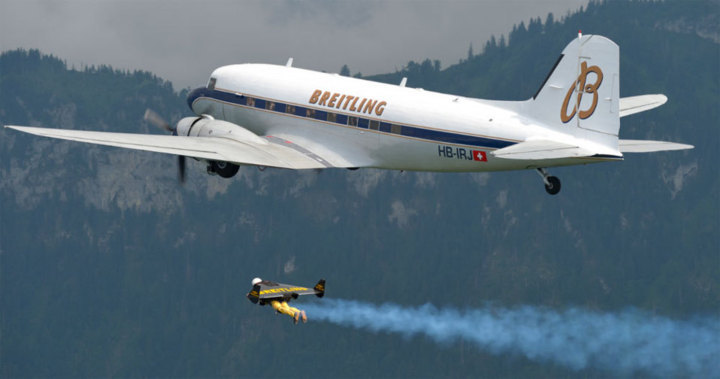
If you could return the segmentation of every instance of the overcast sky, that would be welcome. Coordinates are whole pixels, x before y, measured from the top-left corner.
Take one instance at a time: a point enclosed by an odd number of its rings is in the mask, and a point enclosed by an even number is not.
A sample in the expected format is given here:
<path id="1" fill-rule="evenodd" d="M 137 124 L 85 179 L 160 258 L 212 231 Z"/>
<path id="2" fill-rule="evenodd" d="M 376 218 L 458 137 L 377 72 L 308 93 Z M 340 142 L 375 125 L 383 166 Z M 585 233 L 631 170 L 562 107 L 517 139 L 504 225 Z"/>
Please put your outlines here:
<path id="1" fill-rule="evenodd" d="M 477 54 L 491 35 L 507 34 L 514 24 L 539 16 L 544 21 L 550 11 L 558 19 L 588 3 L 583 0 L 387 1 L 315 0 L 311 1 L 283 0 L 248 1 L 230 0 L 72 0 L 66 1 L 0 0 L 0 51 L 18 48 L 36 48 L 65 60 L 71 65 L 109 64 L 116 68 L 147 70 L 173 82 L 176 89 L 204 85 L 211 71 L 218 66 L 235 63 L 256 62 L 284 64 L 291 55 L 297 67 L 336 72 L 346 63 L 353 74 L 359 71 L 365 75 L 391 72 L 412 60 L 437 59 L 446 67 L 465 57 L 471 42 Z"/>

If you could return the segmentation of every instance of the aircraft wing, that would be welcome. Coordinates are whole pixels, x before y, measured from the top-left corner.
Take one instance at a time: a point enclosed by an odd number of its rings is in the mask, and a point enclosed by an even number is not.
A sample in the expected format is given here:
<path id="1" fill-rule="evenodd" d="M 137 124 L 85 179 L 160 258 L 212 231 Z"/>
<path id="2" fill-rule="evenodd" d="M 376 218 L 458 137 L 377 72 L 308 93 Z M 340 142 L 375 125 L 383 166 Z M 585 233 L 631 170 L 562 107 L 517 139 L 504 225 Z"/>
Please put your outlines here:
<path id="1" fill-rule="evenodd" d="M 120 133 L 29 127 L 9 125 L 5 127 L 32 134 L 48 137 L 96 144 L 185 156 L 202 159 L 253 165 L 294 169 L 308 169 L 333 167 L 329 162 L 304 148 L 284 139 L 269 136 L 252 138 L 198 137 Z"/>
<path id="2" fill-rule="evenodd" d="M 676 150 L 691 149 L 695 146 L 685 144 L 670 142 L 647 140 L 619 140 L 619 150 L 623 153 L 641 153 Z"/>
<path id="3" fill-rule="evenodd" d="M 619 116 L 622 117 L 656 108 L 666 103 L 668 99 L 665 95 L 659 94 L 653 94 L 651 95 L 645 95 L 621 98 L 619 100 Z"/>
<path id="4" fill-rule="evenodd" d="M 321 298 L 324 294 L 325 288 L 325 280 L 321 279 L 313 288 L 310 288 L 299 286 L 268 281 L 263 281 L 253 286 L 252 290 L 247 295 L 247 296 L 251 302 L 256 303 L 261 300 L 284 299 L 296 298 L 301 295 L 315 295 Z"/>
<path id="5" fill-rule="evenodd" d="M 531 160 L 539 160 L 578 157 L 583 157 L 595 155 L 596 153 L 587 149 L 578 146 L 550 140 L 528 140 L 491 152 L 495 157 L 506 159 Z"/>

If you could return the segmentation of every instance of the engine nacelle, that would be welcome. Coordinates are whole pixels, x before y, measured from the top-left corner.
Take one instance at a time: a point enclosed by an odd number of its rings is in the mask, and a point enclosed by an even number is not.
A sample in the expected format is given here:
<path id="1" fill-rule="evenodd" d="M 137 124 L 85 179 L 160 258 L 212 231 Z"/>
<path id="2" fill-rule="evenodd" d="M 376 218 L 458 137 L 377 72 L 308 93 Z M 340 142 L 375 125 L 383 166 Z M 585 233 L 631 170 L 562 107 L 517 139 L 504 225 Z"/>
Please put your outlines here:
<path id="1" fill-rule="evenodd" d="M 203 115 L 199 117 L 187 117 L 180 120 L 177 124 L 175 131 L 178 136 L 201 137 L 216 137 L 233 139 L 242 142 L 249 142 L 264 145 L 268 143 L 265 139 L 259 137 L 252 132 L 236 124 L 229 122 L 220 120 L 216 120 L 212 117 L 208 115 Z"/>
<path id="2" fill-rule="evenodd" d="M 226 138 L 236 140 L 242 142 L 249 142 L 263 145 L 269 143 L 264 139 L 259 137 L 250 131 L 236 124 L 220 120 L 216 120 L 211 116 L 207 115 L 203 115 L 199 117 L 187 117 L 182 119 L 176 124 L 175 135 L 202 138 L 212 137 L 219 138 Z M 235 175 L 240 166 L 232 162 L 200 160 L 207 163 L 207 172 L 212 175 L 216 174 L 225 178 L 229 178 Z"/>

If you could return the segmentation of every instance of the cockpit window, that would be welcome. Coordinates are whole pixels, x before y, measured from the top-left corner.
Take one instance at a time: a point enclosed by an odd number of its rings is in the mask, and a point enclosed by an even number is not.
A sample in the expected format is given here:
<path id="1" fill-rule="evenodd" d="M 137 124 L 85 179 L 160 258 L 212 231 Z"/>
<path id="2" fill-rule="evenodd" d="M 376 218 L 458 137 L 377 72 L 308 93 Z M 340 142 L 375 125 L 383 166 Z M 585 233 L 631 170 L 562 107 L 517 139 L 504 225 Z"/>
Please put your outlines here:
<path id="1" fill-rule="evenodd" d="M 207 88 L 212 90 L 215 89 L 216 82 L 216 78 L 211 77 L 208 83 Z"/>

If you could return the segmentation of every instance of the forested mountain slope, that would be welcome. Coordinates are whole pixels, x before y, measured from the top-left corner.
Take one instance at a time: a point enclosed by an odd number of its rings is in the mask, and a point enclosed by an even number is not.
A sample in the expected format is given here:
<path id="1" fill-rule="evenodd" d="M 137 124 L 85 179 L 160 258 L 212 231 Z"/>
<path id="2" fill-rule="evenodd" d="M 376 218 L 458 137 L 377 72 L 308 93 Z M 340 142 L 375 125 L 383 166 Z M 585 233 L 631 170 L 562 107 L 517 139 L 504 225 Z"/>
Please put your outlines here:
<path id="1" fill-rule="evenodd" d="M 720 314 L 720 188 L 716 152 L 720 151 L 718 2 L 668 2 L 594 3 L 576 14 L 518 25 L 511 35 L 488 44 L 481 52 L 445 69 L 428 61 L 374 79 L 393 83 L 408 75 L 408 86 L 483 98 L 522 99 L 532 97 L 564 46 L 581 30 L 613 39 L 621 48 L 621 96 L 663 92 L 670 100 L 662 108 L 621 119 L 621 138 L 669 140 L 696 145 L 695 150 L 630 156 L 623 162 L 551 170 L 564 181 L 562 194 L 548 197 L 537 174 L 530 171 L 471 174 L 440 174 L 363 170 L 291 171 L 243 167 L 232 181 L 206 175 L 202 164 L 190 162 L 185 186 L 176 183 L 175 157 L 38 138 L 5 129 L 0 130 L 0 286 L 1 332 L 0 373 L 4 376 L 488 376 L 569 376 L 577 373 L 563 367 L 510 354 L 496 355 L 459 341 L 440 346 L 423 338 L 405 339 L 393 334 L 375 334 L 312 321 L 300 328 L 243 298 L 254 276 L 290 283 L 311 284 L 321 277 L 327 278 L 327 297 L 416 306 L 429 302 L 441 307 L 474 308 L 490 303 L 505 307 L 531 305 L 557 309 L 572 307 L 609 312 L 634 307 L 676 319 Z M 0 54 L 0 123 L 131 132 L 156 132 L 141 119 L 147 106 L 174 120 L 189 113 L 184 94 L 152 74 L 119 72 L 107 67 L 72 70 L 59 59 L 33 51 L 13 51 Z M 583 375 L 605 377 L 607 372 L 589 367 Z"/>

